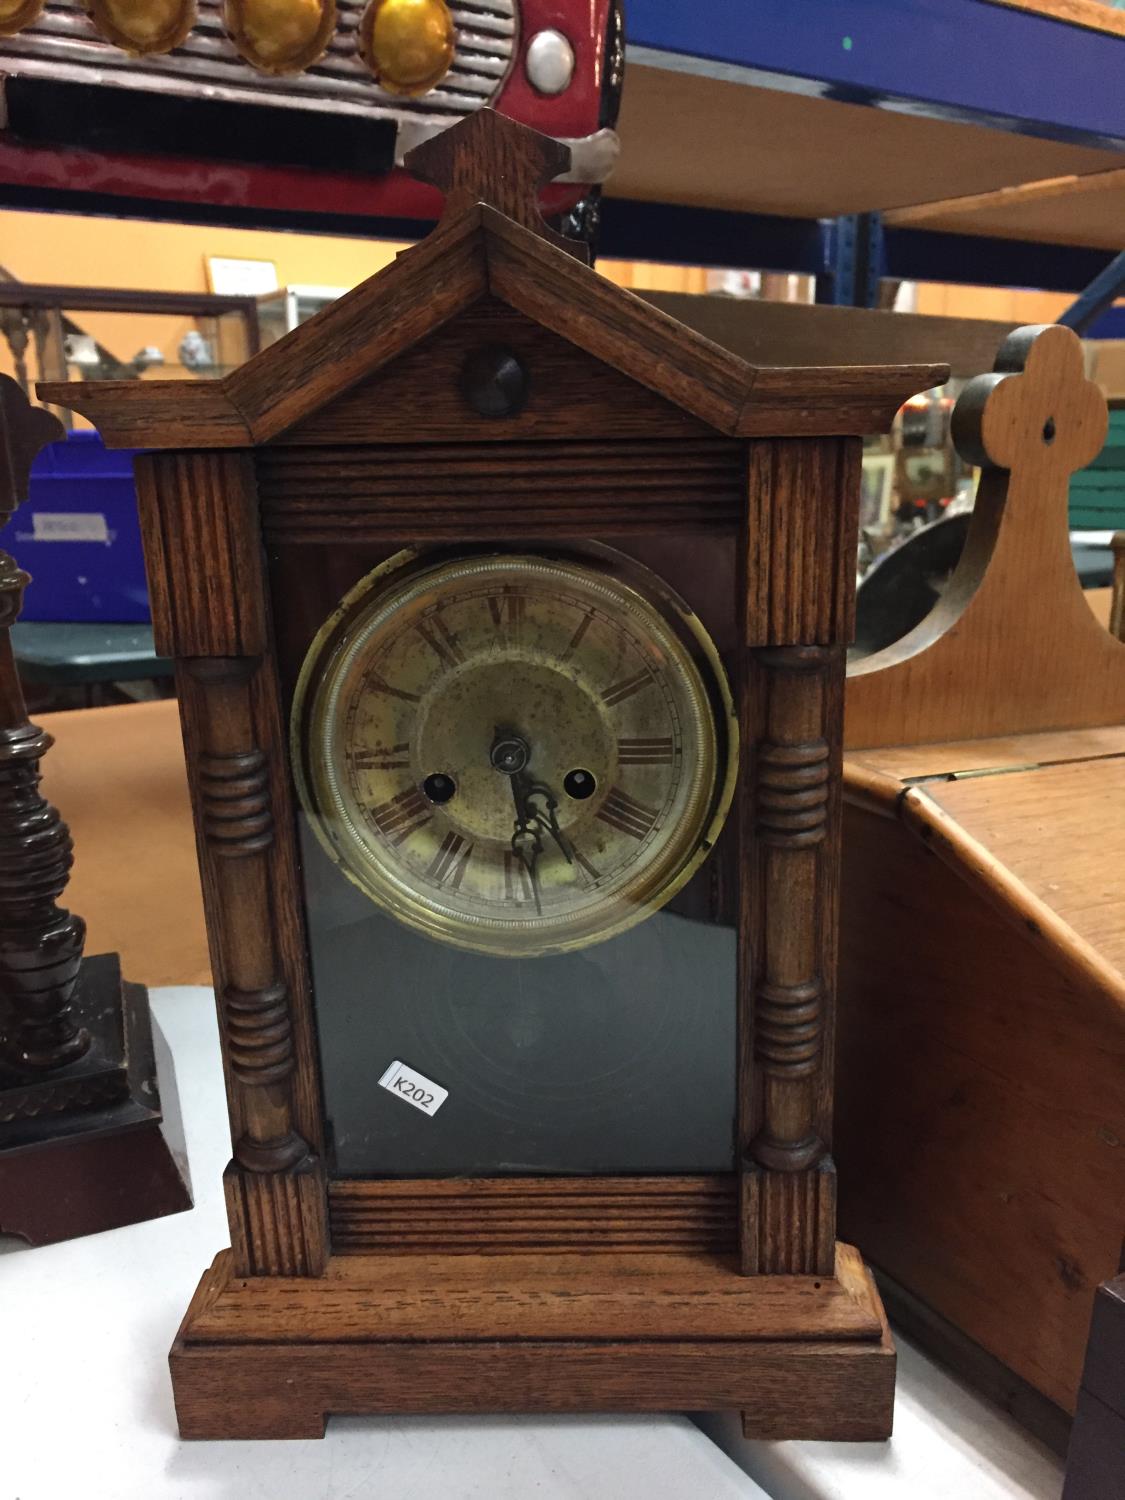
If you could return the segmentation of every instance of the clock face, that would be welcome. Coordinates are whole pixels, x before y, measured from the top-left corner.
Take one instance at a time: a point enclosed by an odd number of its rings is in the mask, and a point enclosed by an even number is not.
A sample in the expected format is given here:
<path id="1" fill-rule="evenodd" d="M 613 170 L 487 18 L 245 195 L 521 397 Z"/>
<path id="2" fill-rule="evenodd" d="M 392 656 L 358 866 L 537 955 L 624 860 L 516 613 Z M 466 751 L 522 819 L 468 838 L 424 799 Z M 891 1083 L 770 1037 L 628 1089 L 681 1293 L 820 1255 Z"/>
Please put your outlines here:
<path id="1" fill-rule="evenodd" d="M 400 920 L 444 942 L 494 954 L 528 957 L 586 946 L 621 931 L 657 909 L 684 883 L 712 845 L 728 808 L 734 781 L 736 740 L 729 690 L 714 647 L 697 621 L 652 574 L 605 548 L 582 556 L 474 554 L 439 559 L 400 553 L 352 590 L 315 640 L 302 669 L 293 711 L 294 762 L 301 800 L 322 843 L 361 889 Z"/>

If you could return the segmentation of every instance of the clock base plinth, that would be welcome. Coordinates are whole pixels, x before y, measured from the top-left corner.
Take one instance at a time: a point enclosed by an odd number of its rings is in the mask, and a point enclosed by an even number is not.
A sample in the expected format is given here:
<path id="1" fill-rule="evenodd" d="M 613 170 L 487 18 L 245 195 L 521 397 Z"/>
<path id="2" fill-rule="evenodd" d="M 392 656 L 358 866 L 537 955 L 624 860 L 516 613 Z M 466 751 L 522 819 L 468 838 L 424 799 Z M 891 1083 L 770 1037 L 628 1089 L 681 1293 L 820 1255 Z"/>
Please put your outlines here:
<path id="1" fill-rule="evenodd" d="M 92 1038 L 85 1057 L 54 1073 L 30 1080 L 16 1076 L 0 1065 L 0 1233 L 14 1235 L 38 1247 L 188 1210 L 193 1206 L 172 1057 L 150 1011 L 147 989 L 123 980 L 116 953 L 84 958 L 74 1004 L 75 1020 Z"/>
<path id="2" fill-rule="evenodd" d="M 896 1357 L 874 1283 L 854 1249 L 838 1245 L 835 1277 L 743 1277 L 731 1257 L 697 1255 L 462 1255 L 336 1256 L 319 1278 L 235 1278 L 229 1252 L 221 1253 L 201 1281 L 169 1356 L 181 1435 L 187 1438 L 306 1438 L 323 1436 L 328 1415 L 738 1409 L 748 1437 L 878 1441 L 891 1432 Z"/>

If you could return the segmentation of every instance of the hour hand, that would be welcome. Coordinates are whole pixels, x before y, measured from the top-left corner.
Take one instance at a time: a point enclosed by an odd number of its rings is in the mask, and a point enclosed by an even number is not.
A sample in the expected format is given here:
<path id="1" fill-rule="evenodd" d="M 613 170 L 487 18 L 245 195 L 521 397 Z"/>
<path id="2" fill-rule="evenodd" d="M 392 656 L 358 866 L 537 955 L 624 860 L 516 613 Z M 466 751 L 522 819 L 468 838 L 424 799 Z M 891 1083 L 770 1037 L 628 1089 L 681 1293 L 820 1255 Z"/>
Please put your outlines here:
<path id="1" fill-rule="evenodd" d="M 568 863 L 573 864 L 573 854 L 568 842 L 562 832 L 557 819 L 558 801 L 545 784 L 536 782 L 532 784 L 527 794 L 527 800 L 541 826 L 545 823 L 548 830 Z M 533 797 L 540 797 L 545 805 L 542 812 L 530 802 Z"/>
<path id="2" fill-rule="evenodd" d="M 542 850 L 542 845 L 539 833 L 520 818 L 518 818 L 511 842 L 513 850 L 522 861 L 527 871 L 537 912 L 542 915 L 541 900 L 537 872 L 537 859 Z"/>

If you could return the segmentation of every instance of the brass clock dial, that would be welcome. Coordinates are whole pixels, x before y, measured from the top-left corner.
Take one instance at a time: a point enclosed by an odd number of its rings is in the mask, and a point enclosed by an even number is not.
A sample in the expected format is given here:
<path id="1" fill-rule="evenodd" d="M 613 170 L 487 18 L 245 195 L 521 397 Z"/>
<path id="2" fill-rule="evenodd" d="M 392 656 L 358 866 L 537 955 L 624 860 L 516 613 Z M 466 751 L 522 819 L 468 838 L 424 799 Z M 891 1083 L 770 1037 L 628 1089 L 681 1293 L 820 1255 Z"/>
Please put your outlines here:
<path id="1" fill-rule="evenodd" d="M 737 738 L 728 687 L 715 648 L 696 619 L 645 569 L 603 549 L 574 557 L 476 553 L 438 560 L 401 553 L 354 588 L 314 641 L 301 672 L 293 712 L 294 757 L 301 800 L 320 840 L 357 886 L 401 920 L 439 940 L 478 951 L 525 957 L 581 947 L 617 933 L 653 912 L 680 888 L 710 848 L 730 804 Z"/>

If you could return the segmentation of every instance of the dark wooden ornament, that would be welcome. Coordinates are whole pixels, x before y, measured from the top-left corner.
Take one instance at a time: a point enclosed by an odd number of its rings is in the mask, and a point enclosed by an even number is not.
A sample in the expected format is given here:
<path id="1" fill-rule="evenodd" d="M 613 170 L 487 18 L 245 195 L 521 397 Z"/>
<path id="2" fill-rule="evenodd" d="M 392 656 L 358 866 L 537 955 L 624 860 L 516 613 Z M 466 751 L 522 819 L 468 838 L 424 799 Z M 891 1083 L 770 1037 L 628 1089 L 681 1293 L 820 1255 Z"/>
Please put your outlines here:
<path id="1" fill-rule="evenodd" d="M 447 129 L 405 154 L 404 165 L 414 176 L 440 189 L 445 196 L 443 229 L 455 216 L 484 203 L 575 257 L 588 262 L 591 252 L 587 243 L 558 235 L 543 219 L 538 206 L 538 190 L 568 170 L 572 161 L 569 146 L 508 118 L 499 132 L 488 118 L 493 112 L 485 109 L 466 116 L 457 129 Z"/>
<path id="2" fill-rule="evenodd" d="M 39 791 L 40 762 L 53 741 L 28 720 L 10 639 L 29 577 L 0 551 L 0 1230 L 42 1244 L 190 1208 L 170 1061 L 149 1016 L 147 994 L 141 986 L 123 984 L 115 954 L 84 960 L 85 922 L 59 905 L 74 858 L 69 828 Z M 41 408 L 31 407 L 14 380 L 0 376 L 0 526 L 4 525 L 27 490 L 31 461 L 42 446 L 64 435 L 61 423 Z M 164 1085 L 167 1138 L 162 1128 L 160 1082 Z"/>
<path id="3" fill-rule="evenodd" d="M 485 110 L 421 147 L 410 165 L 446 191 L 446 212 L 433 235 L 285 340 L 218 383 L 52 386 L 49 398 L 92 413 L 107 441 L 146 447 L 136 472 L 158 649 L 175 657 L 222 1037 L 234 1154 L 226 1179 L 232 1246 L 205 1274 L 170 1356 L 181 1432 L 206 1437 L 319 1435 L 330 1412 L 738 1408 L 756 1437 L 876 1438 L 890 1432 L 895 1359 L 873 1283 L 856 1252 L 836 1241 L 831 1121 L 843 649 L 851 633 L 861 434 L 886 428 L 904 398 L 946 378 L 942 366 L 793 370 L 755 368 L 598 277 L 540 221 L 536 188 L 566 166 L 564 148 Z M 347 589 L 398 548 L 605 541 L 681 568 L 706 609 L 722 583 L 721 642 L 737 683 L 742 741 L 737 812 L 703 867 L 711 907 L 737 935 L 736 1136 L 725 1172 L 388 1180 L 336 1177 L 322 1085 L 286 710 L 308 641 Z M 371 953 L 372 1005 L 388 959 Z"/>

